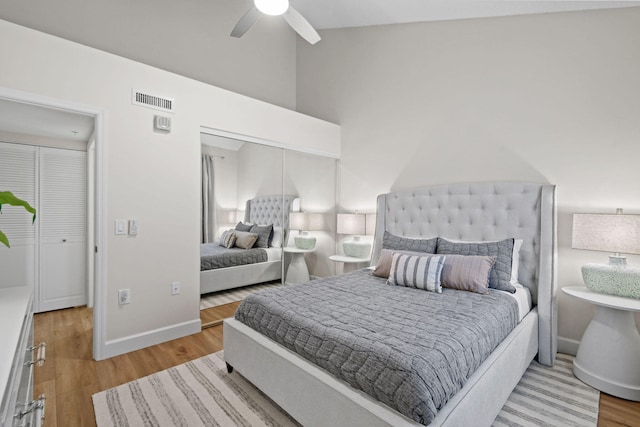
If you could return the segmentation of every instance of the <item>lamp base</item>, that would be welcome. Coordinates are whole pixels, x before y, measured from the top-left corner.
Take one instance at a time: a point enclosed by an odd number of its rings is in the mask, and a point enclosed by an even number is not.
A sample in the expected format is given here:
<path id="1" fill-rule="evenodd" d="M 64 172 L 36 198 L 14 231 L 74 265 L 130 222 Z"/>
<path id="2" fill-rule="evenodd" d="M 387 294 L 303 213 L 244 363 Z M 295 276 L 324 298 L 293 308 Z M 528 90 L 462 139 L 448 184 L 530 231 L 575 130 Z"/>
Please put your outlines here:
<path id="1" fill-rule="evenodd" d="M 371 243 L 365 242 L 358 239 L 343 242 L 343 250 L 345 255 L 356 258 L 368 258 L 370 254 L 371 248 Z"/>
<path id="2" fill-rule="evenodd" d="M 294 237 L 294 243 L 297 248 L 301 249 L 305 249 L 307 250 L 315 248 L 316 242 L 316 237 L 308 235 L 305 231 L 304 233 L 298 235 Z"/>
<path id="3" fill-rule="evenodd" d="M 594 292 L 636 299 L 640 299 L 640 269 L 615 265 L 595 264 L 587 264 L 582 267 L 582 273 L 584 282 L 587 288 Z"/>

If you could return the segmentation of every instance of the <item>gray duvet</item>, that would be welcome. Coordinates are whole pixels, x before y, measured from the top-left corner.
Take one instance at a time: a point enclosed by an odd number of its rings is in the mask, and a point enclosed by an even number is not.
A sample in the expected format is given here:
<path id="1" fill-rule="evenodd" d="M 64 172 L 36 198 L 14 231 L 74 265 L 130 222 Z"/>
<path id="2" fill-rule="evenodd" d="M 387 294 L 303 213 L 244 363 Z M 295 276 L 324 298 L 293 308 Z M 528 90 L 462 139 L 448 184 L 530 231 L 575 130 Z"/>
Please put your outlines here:
<path id="1" fill-rule="evenodd" d="M 486 295 L 448 289 L 439 294 L 417 289 L 387 285 L 386 280 L 372 276 L 368 270 L 360 271 L 252 294 L 244 300 L 236 312 L 236 319 L 285 346 L 339 378 L 419 423 L 428 424 L 449 399 L 462 387 L 468 378 L 517 324 L 518 310 L 515 300 L 501 291 L 492 290 Z"/>
<path id="2" fill-rule="evenodd" d="M 226 248 L 216 243 L 201 244 L 201 271 L 217 269 L 255 263 L 265 262 L 269 259 L 267 253 L 264 249 L 258 248 L 247 249 L 233 248 Z"/>

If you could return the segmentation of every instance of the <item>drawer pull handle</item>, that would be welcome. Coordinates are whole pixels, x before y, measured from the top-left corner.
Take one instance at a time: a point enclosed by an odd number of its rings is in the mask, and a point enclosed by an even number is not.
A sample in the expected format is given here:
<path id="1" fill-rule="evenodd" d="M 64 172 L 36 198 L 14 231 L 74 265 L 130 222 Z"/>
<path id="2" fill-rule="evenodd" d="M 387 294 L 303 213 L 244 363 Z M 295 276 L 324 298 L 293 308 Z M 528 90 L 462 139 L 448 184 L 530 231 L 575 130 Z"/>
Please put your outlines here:
<path id="1" fill-rule="evenodd" d="M 45 394 L 41 394 L 38 398 L 28 403 L 24 404 L 19 404 L 16 406 L 17 410 L 16 415 L 15 413 L 14 418 L 21 419 L 27 415 L 33 413 L 40 410 L 41 414 L 40 420 L 44 420 L 45 416 L 45 404 L 46 398 Z"/>
<path id="2" fill-rule="evenodd" d="M 36 357 L 34 360 L 25 362 L 23 366 L 28 366 L 35 365 L 39 367 L 43 365 L 46 360 L 46 342 L 42 342 L 36 346 L 34 346 L 27 348 L 27 351 L 32 351 L 37 350 Z"/>

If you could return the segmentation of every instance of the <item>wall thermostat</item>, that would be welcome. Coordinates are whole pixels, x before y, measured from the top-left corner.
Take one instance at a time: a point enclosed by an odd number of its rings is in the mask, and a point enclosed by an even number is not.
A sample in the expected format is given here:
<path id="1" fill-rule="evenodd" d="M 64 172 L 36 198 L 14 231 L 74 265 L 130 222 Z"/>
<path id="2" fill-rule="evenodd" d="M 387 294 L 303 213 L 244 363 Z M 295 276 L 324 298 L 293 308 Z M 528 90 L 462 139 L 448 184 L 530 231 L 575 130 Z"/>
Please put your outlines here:
<path id="1" fill-rule="evenodd" d="M 171 120 L 169 117 L 165 117 L 156 115 L 155 117 L 154 115 L 154 129 L 165 132 L 170 132 L 171 130 Z"/>

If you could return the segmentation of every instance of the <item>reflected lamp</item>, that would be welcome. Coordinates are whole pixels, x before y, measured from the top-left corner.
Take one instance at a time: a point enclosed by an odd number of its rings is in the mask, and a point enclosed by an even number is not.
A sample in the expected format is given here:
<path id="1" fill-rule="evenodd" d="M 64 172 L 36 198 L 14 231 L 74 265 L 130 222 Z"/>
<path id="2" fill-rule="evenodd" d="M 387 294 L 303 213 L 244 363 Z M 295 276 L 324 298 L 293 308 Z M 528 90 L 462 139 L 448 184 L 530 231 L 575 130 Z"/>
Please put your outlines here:
<path id="1" fill-rule="evenodd" d="M 297 212 L 290 213 L 290 229 L 296 230 L 300 231 L 298 235 L 294 237 L 294 243 L 297 248 L 310 250 L 315 248 L 316 242 L 316 237 L 309 235 L 308 231 L 319 231 L 324 229 L 324 218 L 322 214 L 317 213 Z"/>
<path id="2" fill-rule="evenodd" d="M 573 214 L 573 225 L 572 248 L 606 252 L 611 253 L 608 264 L 587 264 L 582 267 L 583 280 L 588 289 L 600 293 L 640 299 L 640 269 L 627 266 L 625 254 L 640 254 L 640 215 L 631 215 L 623 214 L 622 209 L 617 209 L 617 214 Z"/>
<path id="3" fill-rule="evenodd" d="M 343 252 L 348 256 L 358 258 L 368 258 L 370 254 L 371 246 L 369 242 L 362 241 L 361 236 L 366 234 L 366 215 L 355 213 L 337 214 L 337 234 L 351 235 L 354 237 L 350 240 L 346 239 L 343 243 Z"/>

